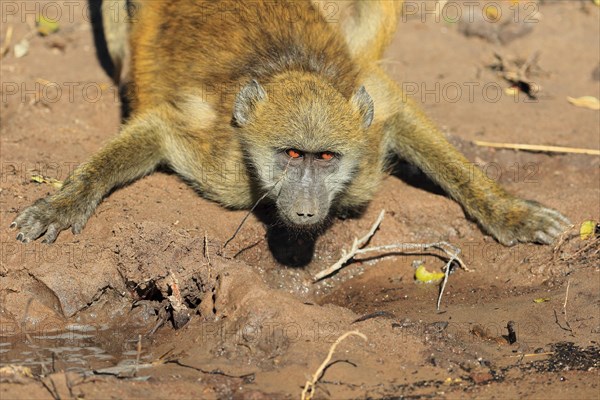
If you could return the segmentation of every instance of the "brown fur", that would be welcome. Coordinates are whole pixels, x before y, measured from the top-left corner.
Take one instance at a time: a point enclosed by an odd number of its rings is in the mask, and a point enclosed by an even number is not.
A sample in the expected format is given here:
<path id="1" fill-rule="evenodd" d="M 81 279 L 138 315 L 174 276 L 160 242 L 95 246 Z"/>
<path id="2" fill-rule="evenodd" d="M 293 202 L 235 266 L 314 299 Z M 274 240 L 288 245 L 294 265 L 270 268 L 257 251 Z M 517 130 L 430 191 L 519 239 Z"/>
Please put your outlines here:
<path id="1" fill-rule="evenodd" d="M 276 162 L 282 149 L 293 148 L 308 152 L 332 151 L 340 155 L 334 179 L 315 182 L 327 186 L 320 202 L 335 210 L 360 206 L 369 203 L 377 189 L 390 151 L 418 166 L 453 197 L 483 228 L 507 246 L 520 241 L 552 242 L 569 221 L 554 210 L 514 197 L 486 177 L 453 148 L 412 102 L 406 102 L 398 86 L 376 65 L 395 30 L 402 1 L 339 1 L 339 22 L 326 21 L 330 14 L 309 1 L 197 2 L 184 1 L 140 1 L 131 25 L 129 47 L 111 36 L 115 55 L 131 52 L 130 98 L 134 111 L 119 137 L 77 170 L 58 193 L 35 203 L 17 218 L 14 225 L 21 229 L 18 239 L 27 242 L 45 234 L 44 240 L 52 243 L 59 231 L 70 227 L 79 232 L 100 200 L 112 189 L 149 173 L 160 164 L 168 164 L 209 198 L 229 207 L 249 207 L 267 191 L 282 193 L 295 186 L 285 175 L 289 171 Z M 239 120 L 231 121 L 234 108 Z M 278 164 L 268 176 L 265 170 Z M 374 103 L 374 120 L 369 118 Z"/>

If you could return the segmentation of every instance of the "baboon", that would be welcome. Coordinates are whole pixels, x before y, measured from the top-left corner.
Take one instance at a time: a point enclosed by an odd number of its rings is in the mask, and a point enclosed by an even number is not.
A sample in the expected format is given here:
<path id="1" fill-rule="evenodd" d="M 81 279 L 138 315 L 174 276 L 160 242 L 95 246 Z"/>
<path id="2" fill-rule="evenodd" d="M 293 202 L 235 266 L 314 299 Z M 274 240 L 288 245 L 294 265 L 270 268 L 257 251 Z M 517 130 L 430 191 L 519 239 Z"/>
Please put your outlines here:
<path id="1" fill-rule="evenodd" d="M 52 244 L 61 230 L 69 229 L 79 234 L 102 198 L 112 190 L 148 174 L 162 164 L 171 168 L 208 198 L 232 208 L 248 208 L 263 198 L 275 204 L 278 219 L 293 229 L 306 230 L 322 225 L 331 215 L 364 206 L 374 197 L 392 153 L 418 167 L 464 208 L 464 212 L 501 243 L 509 246 L 521 242 L 551 243 L 570 222 L 557 211 L 514 196 L 489 179 L 454 148 L 390 77 L 377 65 L 396 28 L 401 1 L 338 1 L 340 19 L 337 24 L 327 20 L 329 10 L 317 1 L 222 1 L 132 1 L 129 21 L 113 20 L 109 12 L 105 12 L 106 35 L 118 76 L 124 59 L 130 58 L 128 95 L 132 110 L 119 135 L 69 176 L 60 190 L 24 209 L 11 225 L 19 229 L 17 239 L 25 243 L 38 238 Z M 126 0 L 108 2 L 122 6 Z"/>

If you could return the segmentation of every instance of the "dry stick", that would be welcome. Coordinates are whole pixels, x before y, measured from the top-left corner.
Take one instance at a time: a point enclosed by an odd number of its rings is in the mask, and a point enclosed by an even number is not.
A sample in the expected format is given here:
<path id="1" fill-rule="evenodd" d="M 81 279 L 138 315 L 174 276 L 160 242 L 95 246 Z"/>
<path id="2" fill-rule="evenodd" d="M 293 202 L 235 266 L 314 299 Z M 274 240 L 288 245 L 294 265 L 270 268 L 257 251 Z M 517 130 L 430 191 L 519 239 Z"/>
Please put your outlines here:
<path id="1" fill-rule="evenodd" d="M 212 280 L 212 265 L 210 257 L 210 252 L 208 246 L 208 240 L 206 230 L 204 233 L 204 253 L 206 260 L 207 258 L 208 266 L 208 274 L 209 280 Z"/>
<path id="2" fill-rule="evenodd" d="M 567 283 L 566 293 L 565 296 L 565 300 L 563 306 L 564 311 L 566 316 L 566 308 L 568 299 L 568 295 L 570 284 L 570 278 Z"/>
<path id="3" fill-rule="evenodd" d="M 344 264 L 356 255 L 360 247 L 367 243 L 370 238 L 372 237 L 376 230 L 379 226 L 383 219 L 386 211 L 382 209 L 378 217 L 367 234 L 360 239 L 355 238 L 352 245 L 350 251 L 346 254 L 345 250 L 342 250 L 343 256 L 334 264 L 328 268 L 316 274 L 313 279 L 313 283 L 325 277 L 342 268 Z"/>
<path id="4" fill-rule="evenodd" d="M 567 306 L 568 297 L 570 284 L 570 278 L 567 283 L 566 293 L 565 296 L 565 300 L 563 304 L 563 312 L 566 326 L 568 327 L 571 333 L 573 333 L 573 331 L 569 323 L 568 319 L 567 310 L 566 306 Z"/>
<path id="5" fill-rule="evenodd" d="M 567 258 L 563 259 L 564 261 L 569 260 L 571 260 L 584 253 L 591 248 L 596 247 L 600 244 L 600 237 L 597 237 L 597 238 L 590 240 L 587 244 L 583 246 L 578 250 L 574 253 L 568 256 Z M 598 249 L 591 254 L 590 253 L 590 257 L 594 255 L 600 251 L 600 246 Z"/>
<path id="6" fill-rule="evenodd" d="M 444 279 L 441 286 L 436 305 L 436 310 L 439 311 L 443 294 L 449 277 L 450 271 L 450 267 L 453 261 L 458 258 L 460 252 L 460 248 L 454 247 L 455 251 L 447 263 L 444 268 Z M 459 261 L 459 264 L 462 264 L 462 261 Z"/>
<path id="7" fill-rule="evenodd" d="M 545 352 L 541 353 L 531 353 L 515 355 L 507 356 L 505 357 L 512 358 L 516 358 L 533 357 L 542 356 L 553 355 L 556 353 L 554 352 Z"/>
<path id="8" fill-rule="evenodd" d="M 570 225 L 569 229 L 565 230 L 559 237 L 556 245 L 554 246 L 552 260 L 554 260 L 558 254 L 559 251 L 566 242 L 567 240 L 571 238 L 571 233 L 575 225 Z"/>
<path id="9" fill-rule="evenodd" d="M 208 246 L 208 240 L 206 231 L 205 230 L 204 237 L 204 255 L 210 267 L 211 261 Z"/>
<path id="10" fill-rule="evenodd" d="M 315 282 L 325 277 L 342 268 L 343 265 L 357 254 L 358 254 L 360 247 L 364 246 L 373 235 L 379 226 L 383 219 L 385 214 L 385 210 L 382 210 L 379 215 L 377 219 L 367 234 L 360 239 L 355 238 L 350 250 L 346 255 L 344 249 L 343 251 L 344 255 L 334 264 L 328 268 L 316 274 L 312 281 Z"/>
<path id="11" fill-rule="evenodd" d="M 258 205 L 277 185 L 285 176 L 290 163 L 291 159 L 290 159 L 281 175 L 272 187 L 257 200 L 252 207 L 245 216 L 240 223 L 232 236 L 227 240 L 223 246 L 224 250 L 228 244 L 234 239 L 241 229 L 243 225 L 254 210 Z"/>
<path id="12" fill-rule="evenodd" d="M 61 398 L 57 391 L 56 386 L 54 382 L 51 378 L 48 378 L 51 384 L 51 386 L 47 383 L 46 383 L 44 378 L 40 377 L 37 377 L 36 380 L 38 380 L 51 395 L 54 400 L 61 400 Z"/>
<path id="13" fill-rule="evenodd" d="M 338 262 L 316 274 L 313 279 L 314 282 L 318 281 L 342 268 L 345 262 L 346 262 L 355 256 L 373 252 L 378 252 L 396 250 L 400 250 L 404 252 L 408 250 L 426 250 L 431 248 L 435 248 L 444 252 L 453 259 L 451 261 L 456 260 L 465 271 L 472 271 L 467 268 L 463 260 L 458 257 L 460 253 L 460 249 L 444 241 L 432 243 L 403 243 L 377 246 L 360 249 L 356 248 L 357 239 L 355 241 L 350 252 L 342 257 Z M 444 247 L 448 247 L 453 251 L 450 251 Z"/>
<path id="14" fill-rule="evenodd" d="M 461 267 L 466 271 L 470 271 L 459 256 L 461 251 L 459 248 L 447 242 L 439 242 L 422 244 L 418 243 L 403 243 L 364 248 L 360 249 L 373 235 L 381 223 L 385 214 L 385 210 L 382 210 L 379 216 L 367 234 L 359 240 L 355 238 L 351 249 L 348 253 L 343 255 L 335 264 L 321 271 L 314 276 L 313 283 L 318 281 L 342 268 L 344 264 L 357 255 L 365 254 L 371 252 L 377 252 L 395 250 L 405 251 L 409 249 L 420 249 L 425 250 L 431 248 L 435 248 L 447 254 L 450 258 L 444 267 L 445 272 L 437 302 L 437 310 L 439 311 L 443 294 L 450 274 L 450 267 L 453 261 L 457 261 Z"/>
<path id="15" fill-rule="evenodd" d="M 367 234 L 360 239 L 355 238 L 351 248 L 348 253 L 343 252 L 343 256 L 334 264 L 316 274 L 313 279 L 313 283 L 318 281 L 342 268 L 344 264 L 357 255 L 365 254 L 371 252 L 376 252 L 394 250 L 399 249 L 405 251 L 409 249 L 421 249 L 436 248 L 442 250 L 454 260 L 458 261 L 461 267 L 467 271 L 469 270 L 464 263 L 458 256 L 460 249 L 446 242 L 439 242 L 423 244 L 415 243 L 404 243 L 370 247 L 362 249 L 360 247 L 364 245 L 372 237 L 384 218 L 385 210 L 382 210 L 377 219 Z M 445 247 L 450 247 L 454 253 L 449 252 Z"/>
<path id="16" fill-rule="evenodd" d="M 333 344 L 330 348 L 328 354 L 326 358 L 322 363 L 317 370 L 313 375 L 311 381 L 307 381 L 301 395 L 301 400 L 310 400 L 314 394 L 316 384 L 320 379 L 323 372 L 328 365 L 337 346 L 346 338 L 351 335 L 355 335 L 360 337 L 366 341 L 367 337 L 363 334 L 358 331 L 349 331 L 340 336 Z"/>
<path id="17" fill-rule="evenodd" d="M 503 143 L 480 141 L 475 140 L 473 143 L 479 146 L 498 148 L 539 152 L 560 153 L 570 153 L 594 155 L 600 155 L 600 150 L 590 149 L 555 146 L 520 144 Z"/>
<path id="18" fill-rule="evenodd" d="M 444 279 L 441 286 L 436 305 L 436 309 L 439 311 L 443 294 L 450 274 L 450 267 L 453 261 L 457 261 L 462 268 L 466 271 L 472 271 L 466 267 L 466 266 L 462 259 L 459 257 L 461 250 L 455 246 L 447 242 L 438 242 L 434 243 L 428 243 L 424 244 L 414 243 L 404 243 L 373 247 L 357 250 L 355 254 L 357 255 L 375 251 L 392 250 L 396 249 L 407 250 L 407 248 L 420 249 L 425 250 L 431 248 L 435 248 L 441 250 L 449 256 L 449 260 L 443 268 L 444 272 Z M 446 249 L 448 246 L 451 250 Z"/>
<path id="19" fill-rule="evenodd" d="M 9 26 L 8 26 L 4 40 L 1 46 L 0 47 L 0 59 L 4 57 L 4 56 L 8 51 L 9 50 L 13 32 L 13 26 L 11 25 Z"/>

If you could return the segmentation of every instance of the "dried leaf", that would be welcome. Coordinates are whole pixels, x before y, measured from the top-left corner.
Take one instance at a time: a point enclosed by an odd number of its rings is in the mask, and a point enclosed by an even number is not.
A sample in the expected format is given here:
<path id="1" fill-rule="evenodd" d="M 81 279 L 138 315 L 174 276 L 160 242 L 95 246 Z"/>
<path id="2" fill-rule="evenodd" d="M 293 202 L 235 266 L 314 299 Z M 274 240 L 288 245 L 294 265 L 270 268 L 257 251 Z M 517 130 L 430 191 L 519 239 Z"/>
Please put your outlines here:
<path id="1" fill-rule="evenodd" d="M 29 49 L 29 41 L 26 39 L 22 39 L 19 43 L 15 44 L 14 49 L 13 48 L 15 58 L 20 58 L 24 56 L 28 53 Z"/>
<path id="2" fill-rule="evenodd" d="M 58 21 L 46 18 L 44 15 L 39 15 L 36 21 L 37 30 L 39 34 L 43 36 L 47 36 L 58 31 L 60 28 Z"/>
<path id="3" fill-rule="evenodd" d="M 29 378 L 33 377 L 31 369 L 27 367 L 16 365 L 9 364 L 0 368 L 0 377 L 5 378 Z"/>
<path id="4" fill-rule="evenodd" d="M 48 184 L 52 185 L 54 188 L 59 189 L 62 187 L 63 182 L 56 179 L 42 176 L 43 175 L 32 175 L 30 178 L 31 181 L 39 183 Z"/>
<path id="5" fill-rule="evenodd" d="M 574 105 L 578 107 L 586 108 L 594 110 L 600 110 L 600 101 L 598 98 L 591 96 L 584 96 L 577 98 L 567 97 L 567 101 Z"/>
<path id="6" fill-rule="evenodd" d="M 499 21 L 501 15 L 497 6 L 496 6 L 489 5 L 485 6 L 483 10 L 487 20 L 493 23 Z"/>
<path id="7" fill-rule="evenodd" d="M 415 271 L 415 278 L 418 282 L 429 283 L 435 283 L 443 279 L 445 275 L 443 272 L 431 272 L 427 270 L 423 264 L 420 264 Z"/>
<path id="8" fill-rule="evenodd" d="M 591 220 L 587 220 L 582 223 L 580 229 L 580 236 L 581 240 L 586 240 L 592 237 L 594 234 L 596 230 L 596 222 Z"/>

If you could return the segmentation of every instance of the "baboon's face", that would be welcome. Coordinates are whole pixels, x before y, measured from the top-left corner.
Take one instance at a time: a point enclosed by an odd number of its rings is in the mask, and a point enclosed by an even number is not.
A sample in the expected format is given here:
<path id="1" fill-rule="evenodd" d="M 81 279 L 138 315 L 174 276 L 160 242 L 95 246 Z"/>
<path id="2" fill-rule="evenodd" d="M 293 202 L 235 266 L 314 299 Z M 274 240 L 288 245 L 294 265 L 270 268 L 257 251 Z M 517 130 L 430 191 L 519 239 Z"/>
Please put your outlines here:
<path id="1" fill-rule="evenodd" d="M 278 211 L 283 221 L 291 225 L 302 227 L 313 226 L 321 222 L 327 217 L 336 194 L 342 190 L 350 174 L 345 174 L 340 171 L 342 164 L 342 155 L 329 150 L 310 152 L 301 149 L 289 148 L 277 152 L 274 157 L 280 177 L 282 177 L 278 192 L 274 195 Z"/>
<path id="2" fill-rule="evenodd" d="M 291 226 L 302 228 L 313 227 L 324 221 L 329 214 L 336 197 L 352 179 L 366 144 L 366 131 L 373 117 L 373 103 L 363 87 L 348 101 L 330 86 L 311 80 L 289 82 L 275 87 L 269 94 L 261 85 L 254 81 L 240 91 L 234 109 L 234 117 L 240 127 L 242 143 L 262 188 L 275 203 L 282 221 Z"/>

